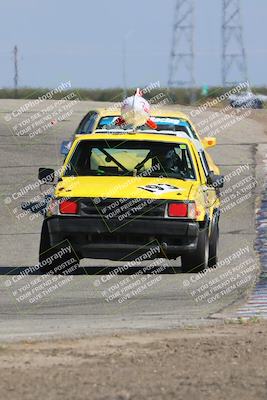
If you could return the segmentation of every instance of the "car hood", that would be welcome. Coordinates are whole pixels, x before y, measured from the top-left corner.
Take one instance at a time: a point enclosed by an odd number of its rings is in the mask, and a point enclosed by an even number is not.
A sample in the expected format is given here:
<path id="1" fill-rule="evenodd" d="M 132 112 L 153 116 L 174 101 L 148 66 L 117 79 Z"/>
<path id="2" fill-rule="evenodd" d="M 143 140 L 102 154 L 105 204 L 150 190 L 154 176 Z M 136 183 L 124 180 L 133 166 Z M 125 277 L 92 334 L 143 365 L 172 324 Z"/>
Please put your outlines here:
<path id="1" fill-rule="evenodd" d="M 189 197 L 192 186 L 193 186 L 192 181 L 184 181 L 179 179 L 151 177 L 105 177 L 98 176 L 96 177 L 63 177 L 61 181 L 57 184 L 55 192 L 55 197 L 93 197 L 116 198 L 153 198 L 179 200 L 187 200 Z"/>

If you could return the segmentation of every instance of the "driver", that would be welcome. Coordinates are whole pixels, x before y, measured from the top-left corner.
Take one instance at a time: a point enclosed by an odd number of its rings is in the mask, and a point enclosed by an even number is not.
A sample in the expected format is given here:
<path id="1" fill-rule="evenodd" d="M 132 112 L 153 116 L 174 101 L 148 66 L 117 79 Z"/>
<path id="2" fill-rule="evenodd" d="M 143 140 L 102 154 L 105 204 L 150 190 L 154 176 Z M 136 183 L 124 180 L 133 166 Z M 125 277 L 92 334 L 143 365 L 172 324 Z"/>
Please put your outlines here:
<path id="1" fill-rule="evenodd" d="M 135 166 L 138 172 L 145 164 L 148 160 L 152 159 L 152 167 L 159 164 L 160 168 L 160 171 L 165 172 L 177 172 L 181 173 L 184 169 L 183 163 L 179 156 L 176 152 L 174 146 L 162 146 L 152 150 L 148 153 L 144 160 Z"/>

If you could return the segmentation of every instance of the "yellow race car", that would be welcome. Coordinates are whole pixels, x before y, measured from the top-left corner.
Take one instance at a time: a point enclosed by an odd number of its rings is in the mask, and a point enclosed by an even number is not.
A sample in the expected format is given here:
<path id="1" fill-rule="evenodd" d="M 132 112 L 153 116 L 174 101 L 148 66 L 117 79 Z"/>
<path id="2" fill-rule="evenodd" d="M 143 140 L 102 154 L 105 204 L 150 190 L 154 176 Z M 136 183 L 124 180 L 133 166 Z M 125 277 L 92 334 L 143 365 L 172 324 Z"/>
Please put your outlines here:
<path id="1" fill-rule="evenodd" d="M 151 112 L 151 120 L 156 123 L 158 127 L 157 131 L 167 130 L 171 131 L 182 131 L 187 133 L 188 137 L 198 140 L 203 147 L 210 170 L 216 174 L 220 174 L 220 171 L 210 155 L 206 150 L 207 149 L 215 146 L 217 142 L 215 137 L 207 137 L 201 138 L 193 124 L 185 114 L 171 110 L 163 109 L 161 110 L 155 110 Z M 113 106 L 109 107 L 92 110 L 87 113 L 80 123 L 71 141 L 64 141 L 61 146 L 61 153 L 66 156 L 75 137 L 82 134 L 90 134 L 98 130 L 115 130 L 119 128 L 114 124 L 120 115 L 120 111 Z M 147 126 L 138 127 L 139 130 L 144 131 L 148 130 Z"/>
<path id="2" fill-rule="evenodd" d="M 73 142 L 55 187 L 54 195 L 48 207 L 41 234 L 39 261 L 42 271 L 54 273 L 62 272 L 63 260 L 58 254 L 65 255 L 63 245 L 70 244 L 77 266 L 81 258 L 95 258 L 117 260 L 130 260 L 136 257 L 139 252 L 149 251 L 152 242 L 157 244 L 158 252 L 153 254 L 153 258 L 162 258 L 175 259 L 182 256 L 182 271 L 187 272 L 197 272 L 216 264 L 220 208 L 219 189 L 223 184 L 223 178 L 211 172 L 206 164 L 205 155 L 197 139 L 190 139 L 185 132 L 144 132 L 128 130 L 120 132 L 96 131 L 92 134 L 79 134 Z M 39 168 L 39 179 L 50 184 L 54 177 L 54 171 L 46 168 Z"/>

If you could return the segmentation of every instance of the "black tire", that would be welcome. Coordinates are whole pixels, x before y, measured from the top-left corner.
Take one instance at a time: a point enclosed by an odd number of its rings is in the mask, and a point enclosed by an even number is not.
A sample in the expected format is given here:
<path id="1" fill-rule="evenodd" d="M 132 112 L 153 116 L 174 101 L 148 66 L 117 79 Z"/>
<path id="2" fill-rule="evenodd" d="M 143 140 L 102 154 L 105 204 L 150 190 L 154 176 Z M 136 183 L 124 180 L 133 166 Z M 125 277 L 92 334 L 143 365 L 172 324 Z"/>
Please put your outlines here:
<path id="1" fill-rule="evenodd" d="M 209 246 L 208 231 L 207 229 L 202 229 L 199 233 L 197 248 L 194 252 L 181 256 L 182 264 L 182 272 L 187 273 L 197 273 L 202 271 L 206 269 L 208 265 Z"/>
<path id="2" fill-rule="evenodd" d="M 210 268 L 214 268 L 216 265 L 218 260 L 217 253 L 219 237 L 219 228 L 218 221 L 216 221 L 213 226 L 212 229 L 209 241 L 209 254 L 208 267 Z"/>
<path id="3" fill-rule="evenodd" d="M 55 246 L 51 247 L 47 222 L 45 219 L 42 226 L 41 234 L 39 252 L 39 274 L 59 274 L 63 273 L 67 269 L 73 265 L 75 266 L 74 271 L 79 268 L 79 260 L 74 251 L 69 240 L 62 241 L 62 242 Z M 56 257 L 60 252 L 64 253 L 60 258 Z M 49 258 L 49 264 L 46 262 Z M 69 251 L 65 252 L 68 247 Z"/>
<path id="4" fill-rule="evenodd" d="M 48 273 L 48 268 L 44 266 L 42 266 L 43 261 L 47 258 L 47 255 L 50 248 L 50 244 L 49 233 L 47 224 L 46 220 L 44 220 L 42 226 L 40 241 L 39 250 L 39 273 L 42 274 Z"/>

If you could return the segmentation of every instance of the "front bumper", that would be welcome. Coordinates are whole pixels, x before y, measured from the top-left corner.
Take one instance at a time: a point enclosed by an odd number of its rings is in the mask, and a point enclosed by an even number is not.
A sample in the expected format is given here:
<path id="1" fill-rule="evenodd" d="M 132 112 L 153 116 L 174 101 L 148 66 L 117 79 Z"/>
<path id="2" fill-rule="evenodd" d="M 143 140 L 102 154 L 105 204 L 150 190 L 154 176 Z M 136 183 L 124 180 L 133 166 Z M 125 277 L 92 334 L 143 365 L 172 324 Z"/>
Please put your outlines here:
<path id="1" fill-rule="evenodd" d="M 54 216 L 47 219 L 51 247 L 67 239 L 68 239 L 76 252 L 80 258 L 94 258 L 120 260 L 121 259 L 135 259 L 139 253 L 141 254 L 152 247 L 160 246 L 160 252 L 154 255 L 154 257 L 162 257 L 175 258 L 181 255 L 195 250 L 197 245 L 199 230 L 199 224 L 191 220 L 186 220 L 162 218 L 148 218 L 136 219 L 127 221 L 122 224 L 115 220 L 106 221 L 99 217 L 90 217 Z"/>

